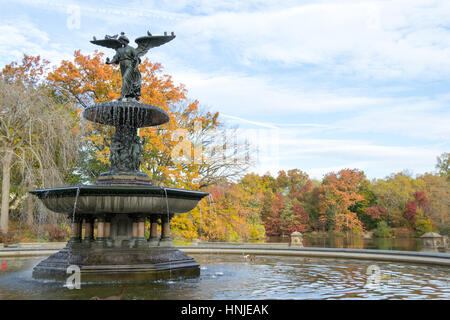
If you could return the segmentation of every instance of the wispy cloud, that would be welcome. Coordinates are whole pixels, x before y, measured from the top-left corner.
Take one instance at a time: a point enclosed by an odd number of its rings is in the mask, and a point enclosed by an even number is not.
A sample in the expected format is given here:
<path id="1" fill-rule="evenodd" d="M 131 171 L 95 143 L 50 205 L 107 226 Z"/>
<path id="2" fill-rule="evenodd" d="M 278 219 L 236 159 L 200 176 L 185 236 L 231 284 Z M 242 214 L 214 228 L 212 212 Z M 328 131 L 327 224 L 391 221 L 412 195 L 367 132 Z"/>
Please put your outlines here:
<path id="1" fill-rule="evenodd" d="M 279 128 L 275 125 L 269 123 L 247 120 L 243 118 L 230 115 L 223 113 L 220 114 L 227 119 L 230 119 L 236 122 L 241 123 L 247 123 L 252 125 L 256 125 L 256 126 L 269 128 L 273 129 L 277 129 Z"/>
<path id="2" fill-rule="evenodd" d="M 71 56 L 67 48 L 51 40 L 47 32 L 46 32 L 28 20 L 26 15 L 13 19 L 3 20 L 0 24 L 0 61 L 2 61 L 6 64 L 12 61 L 20 61 L 22 58 L 24 53 L 32 55 L 39 55 L 57 64 L 61 59 L 69 59 Z"/>
<path id="3" fill-rule="evenodd" d="M 300 84 L 295 88 L 270 84 L 269 80 L 259 77 L 246 76 L 238 73 L 223 75 L 177 72 L 175 79 L 184 83 L 188 83 L 191 95 L 197 97 L 206 105 L 213 106 L 232 119 L 247 123 L 253 122 L 265 118 L 264 126 L 273 126 L 277 127 L 292 126 L 310 128 L 308 132 L 315 133 L 332 132 L 387 134 L 389 133 L 406 137 L 434 140 L 448 143 L 450 135 L 449 112 L 450 96 L 444 94 L 440 95 L 400 96 L 389 94 L 375 96 L 369 93 L 365 95 L 358 90 L 351 91 L 346 88 L 336 89 L 331 93 L 319 87 L 313 90 L 302 89 Z M 304 115 L 320 115 L 313 124 L 296 122 Z M 284 115 L 286 120 L 290 121 L 282 123 L 272 118 Z M 336 114 L 342 115 L 337 118 Z"/>
<path id="4" fill-rule="evenodd" d="M 344 2 L 330 1 L 292 6 L 273 8 L 269 10 L 247 11 L 242 12 L 219 10 L 203 16 L 192 16 L 177 25 L 189 38 L 188 42 L 196 52 L 195 47 L 203 48 L 204 43 L 217 43 L 222 50 L 227 50 L 227 57 L 236 59 L 243 64 L 258 64 L 270 61 L 293 66 L 306 65 L 315 65 L 331 73 L 356 74 L 363 77 L 373 77 L 385 79 L 389 77 L 428 77 L 432 78 L 449 73 L 450 34 L 446 31 L 450 23 L 450 17 L 444 13 L 450 11 L 450 3 L 446 1 L 433 1 L 412 0 L 408 1 L 348 1 Z M 215 47 L 209 47 L 210 51 L 202 54 L 216 55 Z"/>
<path id="5" fill-rule="evenodd" d="M 258 166 L 254 170 L 260 173 L 268 171 L 275 175 L 280 169 L 300 168 L 315 178 L 321 178 L 323 174 L 346 168 L 357 168 L 365 171 L 369 178 L 381 177 L 407 169 L 417 173 L 434 171 L 434 165 L 437 157 L 442 152 L 440 148 L 431 146 L 416 146 L 386 145 L 369 141 L 353 139 L 353 140 L 313 138 L 303 137 L 294 130 L 290 129 L 280 129 L 275 136 L 273 131 L 258 132 L 259 137 L 267 137 L 268 139 L 254 139 L 251 144 L 258 147 Z M 276 139 L 269 139 L 274 136 L 278 137 Z"/>
<path id="6" fill-rule="evenodd" d="M 429 1 L 425 0 L 391 1 L 305 1 L 301 3 L 290 1 L 281 3 L 270 0 L 248 1 L 134 1 L 124 6 L 110 2 L 96 3 L 85 1 L 74 2 L 42 0 L 38 1 L 18 0 L 18 4 L 51 10 L 66 16 L 68 7 L 74 5 L 80 8 L 83 22 L 90 25 L 94 19 L 106 21 L 108 26 L 125 27 L 124 18 L 128 28 L 169 25 L 182 36 L 178 41 L 177 47 L 185 55 L 206 61 L 224 62 L 225 57 L 230 64 L 259 67 L 261 63 L 279 63 L 278 67 L 304 67 L 315 66 L 318 70 L 333 77 L 337 74 L 381 79 L 392 78 L 420 78 L 435 79 L 450 74 L 450 36 L 448 30 L 450 26 L 450 2 L 443 0 Z M 105 25 L 97 24 L 103 33 Z"/>
<path id="7" fill-rule="evenodd" d="M 387 103 L 388 99 L 359 95 L 352 95 L 345 89 L 341 91 L 330 92 L 319 87 L 314 90 L 301 83 L 279 85 L 267 76 L 251 76 L 241 73 L 222 73 L 216 74 L 212 73 L 188 72 L 178 71 L 175 76 L 175 80 L 189 84 L 189 92 L 194 96 L 201 96 L 202 102 L 223 110 L 227 109 L 242 114 L 253 115 L 258 112 L 283 112 L 287 114 L 296 113 L 319 114 L 329 112 L 345 112 L 363 108 L 368 108 L 378 105 Z"/>

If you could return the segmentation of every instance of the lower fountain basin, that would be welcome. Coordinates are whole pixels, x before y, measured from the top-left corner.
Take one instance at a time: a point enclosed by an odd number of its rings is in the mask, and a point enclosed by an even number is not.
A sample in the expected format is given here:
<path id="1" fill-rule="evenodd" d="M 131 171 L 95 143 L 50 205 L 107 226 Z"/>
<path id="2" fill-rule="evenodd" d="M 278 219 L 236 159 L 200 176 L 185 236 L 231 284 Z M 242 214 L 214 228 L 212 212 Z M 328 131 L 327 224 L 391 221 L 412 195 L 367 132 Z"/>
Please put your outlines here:
<path id="1" fill-rule="evenodd" d="M 45 189 L 38 189 L 29 192 L 38 197 L 49 210 L 59 213 L 68 214 L 90 214 L 94 215 L 99 214 L 130 214 L 134 213 L 157 214 L 165 213 L 169 211 L 171 214 L 188 212 L 193 209 L 202 198 L 209 194 L 204 192 L 154 186 L 119 185 L 121 186 L 89 185 L 90 186 L 68 187 Z"/>

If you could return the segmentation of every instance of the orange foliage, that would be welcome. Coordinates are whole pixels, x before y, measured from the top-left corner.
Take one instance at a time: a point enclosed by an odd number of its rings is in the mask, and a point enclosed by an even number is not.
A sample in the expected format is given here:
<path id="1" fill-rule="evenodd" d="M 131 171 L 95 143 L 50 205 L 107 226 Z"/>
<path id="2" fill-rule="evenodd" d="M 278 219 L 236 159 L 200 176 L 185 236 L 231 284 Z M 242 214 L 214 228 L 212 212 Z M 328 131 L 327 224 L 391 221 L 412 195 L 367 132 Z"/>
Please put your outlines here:
<path id="1" fill-rule="evenodd" d="M 363 230 L 363 226 L 356 213 L 352 212 L 349 208 L 359 202 L 364 200 L 364 196 L 358 193 L 361 184 L 365 177 L 364 173 L 355 169 L 343 169 L 336 174 L 332 173 L 328 174 L 324 179 L 322 184 L 319 189 L 319 211 L 322 217 L 326 217 L 327 221 L 334 222 L 335 231 L 348 230 L 361 231 Z M 325 219 L 321 217 L 321 222 L 323 223 Z"/>
<path id="2" fill-rule="evenodd" d="M 39 56 L 31 56 L 25 54 L 22 60 L 22 64 L 18 65 L 18 62 L 13 62 L 5 66 L 2 70 L 0 74 L 0 79 L 9 82 L 13 82 L 20 81 L 24 83 L 37 84 L 41 80 L 47 69 L 49 61 L 43 59 Z"/>
<path id="3" fill-rule="evenodd" d="M 163 184 L 167 186 L 195 189 L 199 189 L 199 164 L 193 162 L 178 164 L 174 162 L 171 153 L 175 146 L 179 142 L 179 138 L 172 138 L 176 129 L 183 129 L 192 134 L 195 124 L 201 123 L 201 128 L 214 128 L 219 126 L 218 113 L 203 113 L 199 111 L 197 100 L 189 101 L 186 96 L 187 92 L 184 85 L 175 85 L 171 76 L 162 73 L 162 66 L 158 63 L 153 63 L 146 59 L 139 66 L 142 77 L 142 98 L 141 102 L 160 107 L 170 115 L 170 121 L 162 126 L 141 128 L 138 133 L 142 137 L 146 137 L 147 142 L 144 146 L 144 156 L 141 170 L 149 174 L 155 184 Z M 117 99 L 120 95 L 121 83 L 121 77 L 119 67 L 112 65 L 108 65 L 102 62 L 104 54 L 95 50 L 93 55 L 83 55 L 79 50 L 74 53 L 74 61 L 64 61 L 48 75 L 47 80 L 58 92 L 78 102 L 81 106 L 85 107 L 93 103 Z M 91 123 L 86 123 L 85 131 L 92 132 L 85 139 L 97 147 L 97 158 L 104 163 L 108 162 L 109 148 L 103 148 L 103 137 L 109 136 L 111 129 Z"/>

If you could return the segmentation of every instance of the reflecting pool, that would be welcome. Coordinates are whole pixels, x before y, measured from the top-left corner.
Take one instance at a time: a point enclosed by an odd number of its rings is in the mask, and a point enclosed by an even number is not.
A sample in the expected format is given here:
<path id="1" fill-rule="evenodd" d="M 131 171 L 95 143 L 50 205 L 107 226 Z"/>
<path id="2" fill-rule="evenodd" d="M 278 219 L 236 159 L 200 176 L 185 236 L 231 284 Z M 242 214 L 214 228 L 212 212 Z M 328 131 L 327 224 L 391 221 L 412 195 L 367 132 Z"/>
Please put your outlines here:
<path id="1" fill-rule="evenodd" d="M 450 299 L 450 268 L 434 266 L 352 260 L 292 257 L 256 256 L 250 261 L 238 255 L 191 254 L 201 264 L 201 276 L 195 279 L 175 279 L 142 284 L 125 285 L 124 299 Z M 69 289 L 58 283 L 33 280 L 31 276 L 33 266 L 43 258 L 0 258 L 0 299 L 88 299 L 94 296 L 105 297 L 120 294 L 121 284 L 95 285 L 82 284 L 80 289 Z M 367 270 L 378 270 L 376 276 Z"/>

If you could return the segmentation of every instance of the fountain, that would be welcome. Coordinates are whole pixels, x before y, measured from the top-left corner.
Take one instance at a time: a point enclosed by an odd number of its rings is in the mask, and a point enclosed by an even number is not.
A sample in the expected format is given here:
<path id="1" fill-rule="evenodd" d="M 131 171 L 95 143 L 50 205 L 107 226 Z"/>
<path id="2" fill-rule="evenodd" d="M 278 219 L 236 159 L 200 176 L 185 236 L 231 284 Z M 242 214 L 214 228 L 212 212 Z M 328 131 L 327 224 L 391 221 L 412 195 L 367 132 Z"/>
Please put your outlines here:
<path id="1" fill-rule="evenodd" d="M 137 49 L 128 45 L 129 41 L 125 35 L 107 36 L 101 40 L 93 39 L 92 43 L 117 50 L 113 60 L 106 59 L 107 64 L 115 63 L 120 65 L 122 76 L 122 91 L 119 100 L 93 104 L 84 110 L 82 116 L 88 120 L 116 128 L 109 144 L 105 139 L 105 143 L 110 149 L 110 170 L 101 174 L 94 185 L 33 190 L 31 193 L 37 196 L 47 208 L 54 212 L 68 215 L 73 222 L 70 239 L 65 248 L 37 264 L 33 270 L 33 278 L 59 280 L 64 281 L 67 277 L 67 269 L 71 264 L 80 267 L 82 282 L 102 282 L 115 281 L 128 282 L 143 281 L 181 276 L 194 277 L 200 274 L 199 264 L 195 260 L 173 246 L 170 236 L 170 221 L 175 214 L 191 211 L 207 193 L 152 185 L 150 177 L 139 170 L 144 142 L 140 139 L 137 133 L 138 128 L 161 125 L 169 121 L 169 115 L 162 109 L 139 102 L 141 87 L 141 77 L 138 68 L 141 58 L 149 49 L 166 43 L 174 39 L 176 35 L 152 36 L 148 31 L 148 35 L 136 39 Z M 145 222 L 147 218 L 150 223 L 150 239 L 145 239 Z M 158 221 L 161 221 L 161 238 L 157 236 Z"/>

